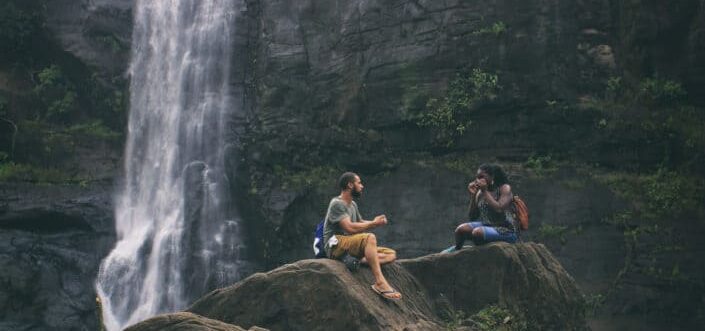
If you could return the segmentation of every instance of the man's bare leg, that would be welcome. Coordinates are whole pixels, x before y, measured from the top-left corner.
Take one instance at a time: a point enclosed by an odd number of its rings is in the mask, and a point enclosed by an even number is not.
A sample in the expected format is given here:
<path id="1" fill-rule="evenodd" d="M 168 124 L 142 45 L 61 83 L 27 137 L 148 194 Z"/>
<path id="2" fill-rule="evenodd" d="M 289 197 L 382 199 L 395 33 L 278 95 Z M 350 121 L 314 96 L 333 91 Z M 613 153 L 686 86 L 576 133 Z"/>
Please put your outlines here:
<path id="1" fill-rule="evenodd" d="M 375 279 L 374 287 L 381 291 L 392 291 L 393 289 L 388 283 L 381 271 L 380 261 L 378 257 L 377 246 L 376 238 L 374 234 L 370 234 L 367 238 L 367 242 L 365 248 L 365 256 L 367 263 L 370 267 L 372 272 Z M 396 293 L 386 294 L 387 297 L 394 298 L 401 298 L 401 294 L 397 292 Z"/>
<path id="2" fill-rule="evenodd" d="M 384 265 L 385 264 L 390 263 L 396 260 L 396 253 L 378 253 L 377 255 L 380 265 Z M 367 264 L 367 260 L 364 256 L 360 261 L 360 263 Z"/>
<path id="3" fill-rule="evenodd" d="M 390 263 L 396 260 L 396 254 L 394 253 L 378 253 L 378 258 L 380 265 L 384 265 L 385 264 Z"/>

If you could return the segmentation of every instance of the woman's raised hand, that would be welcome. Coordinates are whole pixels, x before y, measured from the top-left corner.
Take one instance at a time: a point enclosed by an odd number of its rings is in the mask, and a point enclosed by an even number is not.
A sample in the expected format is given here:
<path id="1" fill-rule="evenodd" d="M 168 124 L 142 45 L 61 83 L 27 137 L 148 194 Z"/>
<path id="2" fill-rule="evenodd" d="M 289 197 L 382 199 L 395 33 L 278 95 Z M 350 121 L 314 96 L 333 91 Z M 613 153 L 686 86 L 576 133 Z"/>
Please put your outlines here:
<path id="1" fill-rule="evenodd" d="M 471 181 L 468 185 L 468 192 L 473 196 L 477 193 L 478 189 L 478 187 L 476 181 Z"/>

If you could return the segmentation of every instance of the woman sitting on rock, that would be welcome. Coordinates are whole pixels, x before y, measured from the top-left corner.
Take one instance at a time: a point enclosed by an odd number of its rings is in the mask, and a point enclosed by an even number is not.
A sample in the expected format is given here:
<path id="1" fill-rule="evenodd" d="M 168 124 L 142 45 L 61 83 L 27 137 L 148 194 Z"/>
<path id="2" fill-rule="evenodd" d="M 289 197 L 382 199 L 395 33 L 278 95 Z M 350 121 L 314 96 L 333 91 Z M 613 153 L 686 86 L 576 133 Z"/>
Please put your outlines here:
<path id="1" fill-rule="evenodd" d="M 469 221 L 458 226 L 455 231 L 456 244 L 443 251 L 450 252 L 461 249 L 466 239 L 470 239 L 477 245 L 497 241 L 504 241 L 510 243 L 516 242 L 517 238 L 518 225 L 513 212 L 513 195 L 506 174 L 500 166 L 495 164 L 482 164 L 477 171 L 476 179 L 468 184 L 468 191 L 470 196 Z"/>

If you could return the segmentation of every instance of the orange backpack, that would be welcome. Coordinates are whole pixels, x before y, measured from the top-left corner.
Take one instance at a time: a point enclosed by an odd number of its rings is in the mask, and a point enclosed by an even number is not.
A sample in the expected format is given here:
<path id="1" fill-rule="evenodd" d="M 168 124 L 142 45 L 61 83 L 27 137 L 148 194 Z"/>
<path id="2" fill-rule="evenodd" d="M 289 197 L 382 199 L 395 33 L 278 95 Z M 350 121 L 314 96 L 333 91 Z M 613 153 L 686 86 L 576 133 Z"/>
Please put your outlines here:
<path id="1" fill-rule="evenodd" d="M 527 207 L 525 203 L 518 195 L 514 195 L 513 200 L 515 217 L 519 224 L 521 230 L 527 230 L 529 225 L 529 212 Z"/>

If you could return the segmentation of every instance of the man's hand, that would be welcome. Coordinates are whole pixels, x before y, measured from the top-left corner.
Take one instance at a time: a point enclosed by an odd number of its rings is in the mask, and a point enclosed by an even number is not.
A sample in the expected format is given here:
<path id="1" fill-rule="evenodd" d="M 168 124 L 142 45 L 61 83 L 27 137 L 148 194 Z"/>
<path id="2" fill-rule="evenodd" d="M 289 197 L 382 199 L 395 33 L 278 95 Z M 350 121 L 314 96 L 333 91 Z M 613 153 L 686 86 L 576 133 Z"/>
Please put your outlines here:
<path id="1" fill-rule="evenodd" d="M 385 215 L 384 214 L 376 216 L 373 220 L 373 223 L 377 226 L 379 226 L 386 225 L 388 221 L 387 220 Z"/>

